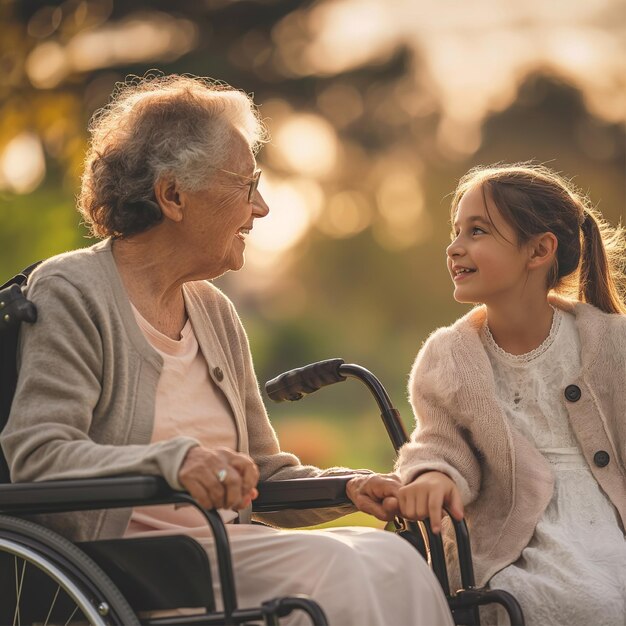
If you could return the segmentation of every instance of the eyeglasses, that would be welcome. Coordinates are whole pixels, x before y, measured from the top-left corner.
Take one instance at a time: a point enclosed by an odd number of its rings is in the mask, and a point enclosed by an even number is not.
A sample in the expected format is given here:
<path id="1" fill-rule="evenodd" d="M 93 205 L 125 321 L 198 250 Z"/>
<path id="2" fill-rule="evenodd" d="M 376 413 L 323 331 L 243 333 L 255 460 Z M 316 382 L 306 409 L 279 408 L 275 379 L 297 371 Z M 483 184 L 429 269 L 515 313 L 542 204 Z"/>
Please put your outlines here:
<path id="1" fill-rule="evenodd" d="M 256 169 L 251 177 L 246 176 L 239 173 L 230 171 L 225 169 L 209 166 L 213 169 L 239 177 L 249 181 L 248 203 L 251 203 L 255 193 L 258 188 L 259 181 L 262 171 L 261 169 Z"/>

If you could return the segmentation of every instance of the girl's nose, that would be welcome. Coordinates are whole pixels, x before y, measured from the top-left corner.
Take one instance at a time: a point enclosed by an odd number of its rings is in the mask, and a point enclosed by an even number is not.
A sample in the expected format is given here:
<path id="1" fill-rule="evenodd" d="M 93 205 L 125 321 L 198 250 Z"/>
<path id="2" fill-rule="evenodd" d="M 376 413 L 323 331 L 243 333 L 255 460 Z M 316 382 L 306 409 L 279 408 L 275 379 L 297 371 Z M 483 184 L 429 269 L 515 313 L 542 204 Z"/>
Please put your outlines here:
<path id="1" fill-rule="evenodd" d="M 451 258 L 458 255 L 462 254 L 462 246 L 460 245 L 457 237 L 452 241 L 446 249 L 446 255 Z"/>

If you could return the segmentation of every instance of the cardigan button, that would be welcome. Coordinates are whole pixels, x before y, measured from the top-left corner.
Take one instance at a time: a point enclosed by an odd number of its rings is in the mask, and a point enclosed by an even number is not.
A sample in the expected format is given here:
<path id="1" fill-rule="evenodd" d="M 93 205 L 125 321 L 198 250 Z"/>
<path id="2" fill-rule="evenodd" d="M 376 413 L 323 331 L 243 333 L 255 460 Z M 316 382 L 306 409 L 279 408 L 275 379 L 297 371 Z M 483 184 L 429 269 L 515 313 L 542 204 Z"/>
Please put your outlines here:
<path id="1" fill-rule="evenodd" d="M 223 380 L 224 376 L 223 372 L 220 367 L 215 367 L 213 370 L 213 374 L 215 378 L 219 383 Z"/>
<path id="2" fill-rule="evenodd" d="M 580 388 L 576 385 L 568 385 L 565 389 L 564 394 L 566 399 L 571 402 L 577 402 L 581 397 L 581 392 Z"/>
<path id="3" fill-rule="evenodd" d="M 600 450 L 595 453 L 593 459 L 596 466 L 601 468 L 605 467 L 609 464 L 610 460 L 610 455 L 605 450 Z"/>

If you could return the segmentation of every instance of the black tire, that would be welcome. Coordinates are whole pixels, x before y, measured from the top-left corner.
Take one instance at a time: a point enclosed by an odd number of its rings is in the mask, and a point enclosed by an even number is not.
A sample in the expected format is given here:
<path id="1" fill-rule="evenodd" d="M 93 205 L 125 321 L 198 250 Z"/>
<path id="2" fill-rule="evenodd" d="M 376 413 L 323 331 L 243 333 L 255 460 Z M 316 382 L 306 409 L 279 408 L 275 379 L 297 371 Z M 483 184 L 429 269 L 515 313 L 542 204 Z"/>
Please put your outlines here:
<path id="1" fill-rule="evenodd" d="M 94 626 L 139 626 L 140 622 L 115 585 L 93 561 L 71 542 L 48 529 L 26 520 L 0 515 L 0 620 L 0 624 L 67 623 L 88 623 Z"/>

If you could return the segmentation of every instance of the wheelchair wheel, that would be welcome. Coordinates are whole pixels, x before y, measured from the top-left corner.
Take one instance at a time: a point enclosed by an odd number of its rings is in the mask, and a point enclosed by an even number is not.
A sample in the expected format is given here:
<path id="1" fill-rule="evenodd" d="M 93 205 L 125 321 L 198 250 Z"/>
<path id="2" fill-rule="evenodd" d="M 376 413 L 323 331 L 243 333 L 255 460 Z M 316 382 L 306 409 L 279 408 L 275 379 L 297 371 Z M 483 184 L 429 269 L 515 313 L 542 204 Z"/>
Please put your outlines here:
<path id="1" fill-rule="evenodd" d="M 31 522 L 6 516 L 0 516 L 0 616 L 0 624 L 25 625 L 52 625 L 62 624 L 102 626 L 118 625 L 125 626 L 140 626 L 135 614 L 112 582 L 94 562 L 69 541 L 49 530 Z"/>

